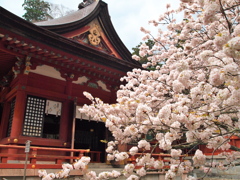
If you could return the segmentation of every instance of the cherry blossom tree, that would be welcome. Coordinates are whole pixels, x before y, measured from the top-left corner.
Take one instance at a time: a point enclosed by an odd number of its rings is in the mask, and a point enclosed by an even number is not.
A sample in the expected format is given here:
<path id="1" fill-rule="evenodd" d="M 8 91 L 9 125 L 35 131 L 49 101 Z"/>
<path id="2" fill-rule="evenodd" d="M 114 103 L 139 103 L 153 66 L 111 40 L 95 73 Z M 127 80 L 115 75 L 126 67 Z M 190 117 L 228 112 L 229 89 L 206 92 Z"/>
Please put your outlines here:
<path id="1" fill-rule="evenodd" d="M 121 79 L 127 83 L 121 86 L 117 93 L 117 104 L 107 104 L 85 92 L 85 96 L 92 101 L 92 105 L 85 105 L 81 111 L 102 120 L 106 121 L 106 125 L 112 133 L 116 141 L 108 143 L 108 159 L 119 161 L 127 158 L 131 155 L 148 150 L 152 150 L 138 158 L 136 164 L 127 164 L 124 169 L 124 175 L 129 179 L 144 176 L 149 167 L 161 168 L 163 163 L 155 159 L 150 155 L 156 147 L 169 152 L 172 158 L 170 168 L 166 174 L 165 179 L 171 179 L 184 172 L 199 168 L 208 173 L 212 168 L 227 169 L 235 161 L 240 149 L 231 144 L 231 138 L 240 136 L 240 102 L 240 23 L 240 0 L 182 0 L 179 10 L 170 10 L 170 5 L 167 5 L 167 12 L 160 16 L 158 20 L 149 21 L 155 26 L 159 28 L 159 34 L 154 38 L 147 29 L 141 28 L 145 35 L 144 40 L 150 39 L 155 42 L 151 50 L 145 43 L 140 46 L 140 56 L 148 56 L 149 62 L 143 67 L 155 66 L 156 70 L 152 71 L 135 69 Z M 221 149 L 221 156 L 226 157 L 224 162 L 215 161 L 213 157 L 208 163 L 206 157 L 198 145 L 205 145 L 213 154 Z M 128 143 L 139 142 L 127 152 L 120 152 L 115 148 L 118 143 Z M 180 23 L 174 18 L 174 14 L 184 12 L 184 18 Z M 190 160 L 183 161 L 175 160 L 179 156 L 188 157 L 186 155 L 194 153 Z M 148 133 L 152 135 L 154 144 L 145 139 Z M 135 172 L 135 165 L 143 167 Z M 165 24 L 167 31 L 160 30 Z M 134 55 L 134 59 L 139 60 L 141 57 Z M 196 179 L 189 175 L 188 179 Z"/>
<path id="2" fill-rule="evenodd" d="M 159 28 L 158 35 L 154 38 L 148 30 L 141 28 L 145 35 L 143 41 L 150 39 L 155 42 L 151 50 L 146 44 L 142 44 L 139 53 L 141 57 L 148 55 L 149 62 L 143 65 L 143 69 L 154 65 L 155 70 L 134 69 L 121 79 L 126 84 L 121 86 L 117 93 L 117 104 L 107 104 L 84 91 L 84 95 L 92 101 L 92 105 L 85 105 L 80 111 L 94 117 L 94 119 L 100 119 L 106 122 L 106 126 L 113 134 L 115 141 L 108 142 L 108 148 L 106 149 L 108 160 L 122 161 L 141 151 L 141 156 L 136 160 L 136 164 L 127 163 L 122 172 L 103 172 L 98 175 L 92 171 L 86 174 L 86 179 L 92 180 L 99 179 L 116 178 L 121 175 L 125 176 L 127 180 L 136 180 L 145 175 L 150 168 L 159 169 L 163 168 L 163 162 L 153 158 L 152 153 L 157 147 L 171 154 L 170 168 L 166 173 L 165 179 L 172 179 L 177 176 L 195 169 L 200 169 L 205 172 L 202 178 L 214 168 L 224 170 L 233 165 L 240 154 L 240 148 L 231 144 L 231 138 L 240 136 L 240 68 L 240 0 L 181 0 L 180 8 L 172 11 L 167 4 L 167 11 L 156 20 L 151 20 L 150 23 Z M 226 160 L 219 162 L 212 158 L 207 162 L 206 156 L 198 145 L 204 145 L 214 154 L 221 151 L 219 155 Z M 117 144 L 127 144 L 133 142 L 138 143 L 127 152 L 118 152 Z M 180 22 L 173 18 L 176 13 L 184 13 L 184 19 Z M 197 178 L 190 175 L 185 179 L 193 180 Z M 150 132 L 152 140 L 145 138 Z M 133 59 L 140 60 L 139 56 L 133 55 Z M 160 29 L 165 26 L 166 32 Z M 180 155 L 185 161 L 179 160 Z M 142 167 L 136 170 L 135 166 Z"/>

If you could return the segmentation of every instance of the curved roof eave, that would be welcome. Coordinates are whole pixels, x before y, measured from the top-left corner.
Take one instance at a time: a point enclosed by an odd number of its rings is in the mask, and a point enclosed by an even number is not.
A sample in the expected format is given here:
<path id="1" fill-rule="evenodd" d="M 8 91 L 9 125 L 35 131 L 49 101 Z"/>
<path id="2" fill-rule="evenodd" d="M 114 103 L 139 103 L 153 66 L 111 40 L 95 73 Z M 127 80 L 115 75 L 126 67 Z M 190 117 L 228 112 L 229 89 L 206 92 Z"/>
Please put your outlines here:
<path id="1" fill-rule="evenodd" d="M 100 4 L 104 3 L 100 0 L 96 0 L 91 4 L 84 8 L 65 16 L 58 18 L 46 21 L 39 22 L 35 23 L 36 25 L 54 32 L 58 34 L 62 34 L 73 31 L 82 27 L 89 23 L 95 18 L 96 18 L 99 13 L 100 9 Z"/>
<path id="2" fill-rule="evenodd" d="M 103 30 L 111 43 L 123 59 L 127 61 L 137 65 L 139 67 L 140 63 L 132 59 L 132 56 L 130 52 L 123 43 L 121 39 L 119 37 L 111 21 L 111 19 L 108 11 L 108 7 L 106 3 L 101 0 L 96 0 L 95 2 L 84 8 L 67 16 L 56 19 L 56 21 L 60 22 L 61 21 L 63 23 L 59 24 L 55 23 L 55 24 L 50 22 L 54 22 L 54 20 L 46 21 L 44 25 L 40 23 L 34 23 L 37 25 L 45 29 L 47 29 L 54 32 L 58 34 L 62 34 L 70 32 L 80 28 L 83 27 L 89 23 L 94 19 L 97 18 Z M 82 12 L 85 11 L 87 15 L 83 16 L 78 16 L 79 18 L 77 21 L 77 15 L 84 13 Z M 70 21 L 70 17 L 72 17 L 72 20 Z M 67 21 L 68 18 L 68 23 Z M 48 26 L 47 24 L 48 21 Z"/>
<path id="3" fill-rule="evenodd" d="M 60 35 L 38 26 L 23 19 L 8 11 L 0 6 L 0 28 L 1 32 L 7 36 L 10 35 L 17 38 L 22 37 L 20 40 L 29 39 L 30 41 L 34 41 L 41 44 L 46 44 L 50 47 L 56 48 L 61 50 L 67 53 L 84 58 L 91 59 L 92 62 L 98 63 L 109 67 L 115 69 L 125 72 L 129 71 L 133 68 L 141 68 L 141 66 L 125 59 L 119 59 L 105 53 L 102 53 L 96 50 L 78 43 L 74 41 Z"/>

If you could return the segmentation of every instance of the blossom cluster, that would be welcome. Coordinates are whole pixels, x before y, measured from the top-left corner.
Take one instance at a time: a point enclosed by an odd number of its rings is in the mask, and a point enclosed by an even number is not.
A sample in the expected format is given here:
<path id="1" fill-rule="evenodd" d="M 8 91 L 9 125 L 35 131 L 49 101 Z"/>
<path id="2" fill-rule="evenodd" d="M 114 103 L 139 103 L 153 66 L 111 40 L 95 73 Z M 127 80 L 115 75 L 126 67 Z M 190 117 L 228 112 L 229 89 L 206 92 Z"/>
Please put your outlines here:
<path id="1" fill-rule="evenodd" d="M 113 178 L 118 178 L 121 174 L 121 173 L 115 170 L 111 171 L 113 172 L 109 172 L 105 171 L 107 172 L 102 172 L 97 175 L 96 172 L 92 171 L 91 171 L 87 173 L 86 172 L 85 179 L 88 180 L 99 180 Z"/>
<path id="2" fill-rule="evenodd" d="M 124 174 L 128 177 L 145 175 L 149 166 L 156 167 L 162 167 L 161 161 L 154 159 L 151 153 L 157 148 L 170 152 L 171 156 L 170 168 L 165 177 L 167 179 L 171 179 L 184 172 L 190 172 L 195 168 L 199 168 L 207 173 L 213 168 L 226 169 L 236 157 L 236 149 L 231 142 L 232 137 L 240 137 L 240 131 L 240 58 L 240 2 L 236 0 L 183 0 L 178 10 L 170 10 L 170 5 L 167 5 L 167 12 L 160 16 L 158 20 L 151 20 L 154 26 L 159 27 L 159 34 L 154 39 L 148 30 L 141 28 L 145 35 L 143 40 L 150 39 L 155 42 L 152 48 L 143 43 L 140 47 L 139 56 L 133 55 L 134 59 L 139 60 L 147 55 L 149 62 L 143 65 L 143 69 L 134 69 L 120 80 L 127 82 L 117 91 L 117 104 L 107 104 L 85 93 L 92 102 L 92 105 L 85 105 L 80 111 L 99 119 L 104 119 L 106 126 L 112 133 L 115 139 L 115 145 L 109 143 L 107 150 L 110 160 L 121 160 L 128 157 L 126 152 L 120 152 L 115 148 L 116 142 L 125 144 L 137 141 L 137 145 L 131 148 L 128 153 L 132 155 L 141 152 L 146 152 L 135 162 L 142 168 L 135 172 L 130 164 Z M 210 163 L 211 167 L 207 162 L 202 147 L 207 148 L 213 154 L 219 152 L 231 152 L 224 158 L 229 159 L 224 163 L 214 162 L 213 157 Z M 183 20 L 179 22 L 171 15 L 183 12 L 184 16 Z M 191 161 L 178 161 L 177 158 L 181 156 L 185 157 L 192 153 Z M 150 143 L 146 138 L 150 132 L 152 138 Z M 165 24 L 167 31 L 160 29 Z M 195 179 L 190 175 L 187 179 Z M 149 66 L 153 70 L 148 70 Z M 185 151 L 178 150 L 185 149 Z"/>
<path id="3" fill-rule="evenodd" d="M 43 178 L 41 179 L 44 180 L 51 180 L 56 178 L 57 179 L 64 179 L 68 177 L 71 170 L 75 169 L 77 170 L 81 170 L 84 174 L 84 172 L 87 168 L 87 165 L 90 161 L 90 157 L 86 157 L 84 156 L 80 158 L 82 159 L 77 160 L 72 164 L 67 163 L 63 164 L 62 165 L 62 170 L 58 171 L 60 172 L 52 173 L 47 173 L 47 171 L 45 170 L 40 170 L 38 171 L 39 177 Z"/>

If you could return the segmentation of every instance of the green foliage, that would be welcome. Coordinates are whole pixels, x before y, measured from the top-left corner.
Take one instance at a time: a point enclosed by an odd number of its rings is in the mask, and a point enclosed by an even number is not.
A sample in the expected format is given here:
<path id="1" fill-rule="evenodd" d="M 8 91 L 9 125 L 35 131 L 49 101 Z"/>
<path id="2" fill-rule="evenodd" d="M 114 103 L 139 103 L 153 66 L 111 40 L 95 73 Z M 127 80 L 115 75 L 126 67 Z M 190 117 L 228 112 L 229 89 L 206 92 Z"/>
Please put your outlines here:
<path id="1" fill-rule="evenodd" d="M 26 12 L 22 17 L 26 20 L 31 22 L 44 21 L 42 20 L 52 19 L 52 18 L 48 13 L 48 12 L 50 9 L 50 5 L 49 3 L 42 0 L 24 0 L 24 3 L 22 5 L 26 11 Z"/>
<path id="2" fill-rule="evenodd" d="M 139 53 L 140 49 L 139 49 L 142 44 L 142 42 L 139 42 L 141 43 L 134 48 L 132 48 L 133 52 L 132 55 L 136 55 L 139 56 Z M 147 42 L 144 43 L 149 46 L 149 50 L 150 49 L 154 46 L 155 42 L 154 41 L 149 39 Z M 146 59 L 150 56 L 148 55 L 145 56 L 140 58 L 142 59 L 139 61 L 141 64 L 144 64 L 148 62 L 148 59 Z"/>

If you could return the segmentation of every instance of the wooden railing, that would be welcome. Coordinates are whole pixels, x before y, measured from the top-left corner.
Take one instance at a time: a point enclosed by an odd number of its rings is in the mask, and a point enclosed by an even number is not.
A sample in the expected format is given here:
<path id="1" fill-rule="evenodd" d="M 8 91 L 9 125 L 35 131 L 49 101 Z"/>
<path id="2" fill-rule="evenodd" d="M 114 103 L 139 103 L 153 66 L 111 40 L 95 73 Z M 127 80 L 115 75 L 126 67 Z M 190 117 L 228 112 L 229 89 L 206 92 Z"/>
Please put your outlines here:
<path id="1" fill-rule="evenodd" d="M 96 151 L 92 151 L 92 152 L 88 149 L 75 149 L 59 148 L 41 147 L 37 147 L 31 146 L 30 149 L 30 153 L 29 151 L 28 158 L 27 169 L 34 169 L 32 168 L 41 169 L 57 169 L 61 168 L 63 162 L 70 162 L 71 160 L 75 160 L 79 159 L 83 156 L 89 156 L 93 158 L 95 158 L 94 162 L 100 162 L 100 154 L 101 152 Z M 26 157 L 26 153 L 24 153 L 25 146 L 9 145 L 0 145 L 0 149 L 3 150 L 0 154 L 0 169 L 13 169 L 17 168 L 21 169 L 24 168 L 24 162 Z M 23 153 L 9 153 L 13 150 L 17 150 L 21 152 Z M 40 152 L 45 152 L 44 155 Z"/>

